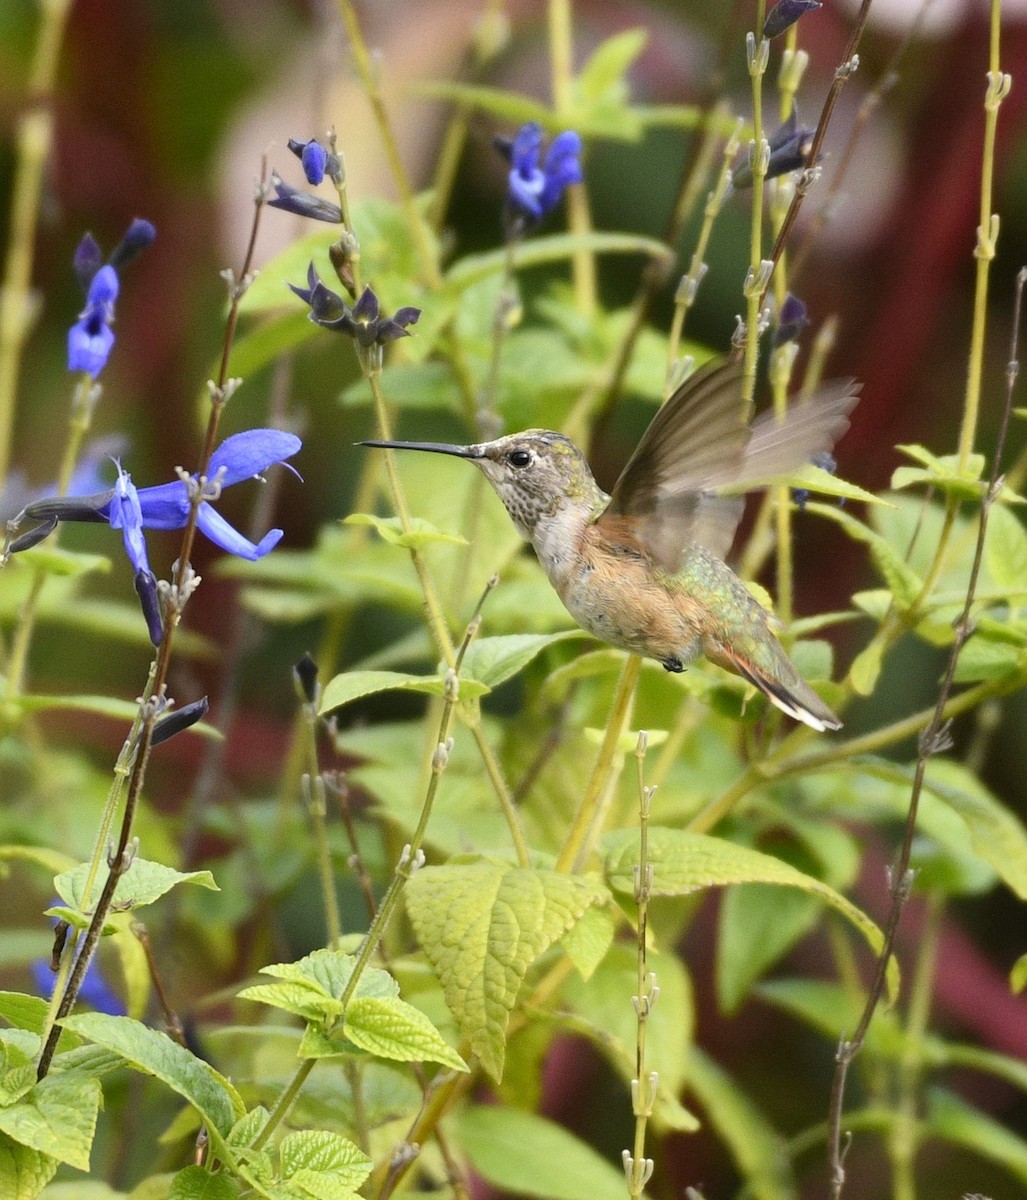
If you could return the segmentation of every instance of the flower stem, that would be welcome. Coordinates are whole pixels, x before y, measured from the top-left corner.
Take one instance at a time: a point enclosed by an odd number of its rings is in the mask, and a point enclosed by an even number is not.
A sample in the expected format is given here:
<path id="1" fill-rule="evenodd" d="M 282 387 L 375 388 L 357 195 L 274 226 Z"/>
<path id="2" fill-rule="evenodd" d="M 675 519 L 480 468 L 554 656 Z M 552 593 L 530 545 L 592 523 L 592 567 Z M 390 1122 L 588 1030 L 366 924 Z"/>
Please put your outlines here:
<path id="1" fill-rule="evenodd" d="M 424 281 L 434 291 L 441 286 L 441 272 L 426 222 L 417 204 L 411 183 L 404 168 L 393 129 L 381 92 L 377 70 L 371 59 L 352 0 L 338 0 L 340 13 L 361 82 L 370 103 L 382 144 L 416 248 Z"/>
<path id="2" fill-rule="evenodd" d="M 549 0 L 547 8 L 553 105 L 557 118 L 569 120 L 572 108 L 573 53 L 571 0 Z M 589 317 L 595 313 L 597 305 L 597 277 L 595 256 L 586 246 L 580 246 L 573 252 L 572 265 L 573 285 L 576 305 L 580 313 Z M 584 237 L 591 233 L 592 224 L 587 192 L 584 183 L 575 183 L 566 188 L 569 227 L 572 233 Z"/>
<path id="3" fill-rule="evenodd" d="M 70 0 L 44 0 L 40 5 L 40 25 L 28 81 L 28 103 L 17 122 L 9 240 L 0 297 L 0 481 L 8 477 L 22 352 L 31 324 L 30 284 L 44 168 L 50 152 L 53 134 L 52 95 Z"/>
<path id="4" fill-rule="evenodd" d="M 556 870 L 565 872 L 579 869 L 591 848 L 591 836 L 596 832 L 595 817 L 602 798 L 613 775 L 619 741 L 629 721 L 642 664 L 641 656 L 628 654 L 615 690 L 604 737 L 588 786 L 556 863 Z"/>

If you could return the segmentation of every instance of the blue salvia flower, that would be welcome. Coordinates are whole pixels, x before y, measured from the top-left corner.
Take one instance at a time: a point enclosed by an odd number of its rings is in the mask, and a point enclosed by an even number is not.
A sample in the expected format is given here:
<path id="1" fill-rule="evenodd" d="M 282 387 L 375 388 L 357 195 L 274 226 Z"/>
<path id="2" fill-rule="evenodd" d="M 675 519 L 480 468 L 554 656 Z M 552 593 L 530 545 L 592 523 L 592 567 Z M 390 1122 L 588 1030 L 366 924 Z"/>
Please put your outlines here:
<path id="1" fill-rule="evenodd" d="M 114 1016 L 124 1016 L 127 1012 L 125 1004 L 104 978 L 100 971 L 98 961 L 94 958 L 87 969 L 77 998 L 98 1012 Z M 32 961 L 30 966 L 39 995 L 48 1000 L 52 997 L 56 977 L 48 962 L 42 959 Z"/>
<path id="2" fill-rule="evenodd" d="M 103 522 L 121 531 L 125 550 L 134 572 L 134 578 L 152 641 L 159 645 L 162 634 L 156 582 L 148 562 L 144 529 L 172 530 L 185 527 L 191 510 L 190 487 L 182 478 L 162 485 L 138 489 L 118 462 L 115 488 L 89 496 L 69 496 L 44 499 L 28 504 L 16 520 L 36 520 L 41 524 L 10 542 L 7 553 L 16 553 L 39 543 L 61 520 Z M 255 429 L 228 437 L 211 456 L 207 478 L 220 489 L 262 473 L 272 465 L 283 462 L 298 452 L 302 443 L 296 435 L 277 429 Z M 269 553 L 283 536 L 283 530 L 273 529 L 255 544 L 233 527 L 205 500 L 201 501 L 197 513 L 197 529 L 224 551 L 254 561 Z"/>
<path id="3" fill-rule="evenodd" d="M 531 228 L 556 206 L 567 186 L 581 181 L 583 177 L 580 160 L 582 145 L 580 136 L 575 131 L 564 131 L 555 137 L 542 157 L 543 140 L 540 126 L 532 122 L 522 126 L 513 140 L 496 139 L 495 145 L 510 163 L 506 207 L 508 233 L 517 233 Z"/>
<path id="4" fill-rule="evenodd" d="M 122 240 L 112 253 L 107 263 L 103 263 L 100 248 L 90 233 L 85 234 L 76 249 L 73 262 L 77 277 L 86 294 L 86 305 L 68 335 L 68 369 L 75 372 L 83 372 L 95 379 L 106 365 L 115 340 L 111 326 L 114 318 L 114 306 L 120 287 L 118 272 L 152 242 L 156 236 L 153 224 L 137 218 L 130 226 Z"/>
<path id="5" fill-rule="evenodd" d="M 341 178 L 341 162 L 338 156 L 315 138 L 303 143 L 296 139 L 289 139 L 287 143 L 288 149 L 300 159 L 307 182 L 314 186 L 320 185 L 326 175 L 338 184 Z"/>
<path id="6" fill-rule="evenodd" d="M 362 347 L 381 346 L 398 338 L 409 336 L 408 326 L 416 323 L 422 310 L 409 306 L 400 307 L 391 317 L 382 314 L 379 300 L 371 287 L 365 287 L 356 304 L 351 307 L 344 302 L 341 296 L 331 290 L 320 279 L 312 261 L 308 266 L 307 288 L 289 284 L 290 289 L 305 303 L 310 306 L 309 319 L 323 328 L 350 336 Z"/>
<path id="7" fill-rule="evenodd" d="M 777 348 L 790 342 L 798 340 L 804 330 L 811 323 L 805 303 L 793 294 L 788 292 L 778 314 L 777 321 L 772 337 L 772 348 Z"/>

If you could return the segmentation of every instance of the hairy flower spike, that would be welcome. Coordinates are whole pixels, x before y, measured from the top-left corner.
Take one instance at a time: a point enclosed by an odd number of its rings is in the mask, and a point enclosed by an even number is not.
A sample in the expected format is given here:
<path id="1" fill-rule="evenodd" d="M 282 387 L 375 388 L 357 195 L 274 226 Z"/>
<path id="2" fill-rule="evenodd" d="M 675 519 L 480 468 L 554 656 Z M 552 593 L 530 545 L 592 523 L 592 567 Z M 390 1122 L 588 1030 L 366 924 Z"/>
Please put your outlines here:
<path id="1" fill-rule="evenodd" d="M 365 287 L 358 301 L 352 308 L 338 295 L 325 286 L 320 280 L 313 263 L 308 267 L 307 288 L 289 285 L 292 291 L 310 307 L 309 319 L 323 328 L 344 333 L 353 338 L 360 347 L 381 346 L 390 341 L 409 335 L 408 326 L 416 323 L 420 316 L 420 309 L 413 307 L 401 307 L 392 317 L 382 316 L 378 298 L 371 288 Z"/>
<path id="2" fill-rule="evenodd" d="M 546 214 L 556 206 L 567 186 L 581 181 L 583 177 L 579 159 L 582 147 L 580 136 L 575 131 L 565 131 L 554 137 L 542 161 L 543 138 L 540 126 L 532 122 L 522 126 L 513 140 L 496 139 L 494 143 L 510 164 L 505 216 L 508 237 L 515 237 L 537 225 Z"/>
<path id="3" fill-rule="evenodd" d="M 763 36 L 768 39 L 774 38 L 783 33 L 807 13 L 823 7 L 822 0 L 780 0 L 767 15 L 763 28 Z"/>

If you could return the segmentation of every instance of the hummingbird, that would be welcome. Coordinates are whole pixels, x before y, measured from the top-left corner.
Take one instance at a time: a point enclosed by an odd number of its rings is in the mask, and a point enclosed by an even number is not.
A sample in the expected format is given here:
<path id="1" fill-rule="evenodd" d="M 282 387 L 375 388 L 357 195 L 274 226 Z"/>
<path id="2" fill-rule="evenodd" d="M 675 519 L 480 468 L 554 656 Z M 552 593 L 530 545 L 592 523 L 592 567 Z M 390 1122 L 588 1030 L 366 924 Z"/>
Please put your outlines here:
<path id="1" fill-rule="evenodd" d="M 827 452 L 849 426 L 848 415 L 858 400 L 859 385 L 850 379 L 825 384 L 807 401 L 791 405 L 782 419 L 769 412 L 750 423 L 742 399 L 741 365 L 715 361 L 690 375 L 658 411 L 608 496 L 600 489 L 581 450 L 565 434 L 537 428 L 472 445 L 427 442 L 364 440 L 363 446 L 446 454 L 470 460 L 485 474 L 522 536 L 531 543 L 548 578 L 577 624 L 602 642 L 659 661 L 668 672 L 680 672 L 701 656 L 747 680 L 788 716 L 819 731 L 840 729 L 841 721 L 801 677 L 772 630 L 773 619 L 726 562 L 744 506 L 744 494 L 795 471 L 817 454 Z"/>

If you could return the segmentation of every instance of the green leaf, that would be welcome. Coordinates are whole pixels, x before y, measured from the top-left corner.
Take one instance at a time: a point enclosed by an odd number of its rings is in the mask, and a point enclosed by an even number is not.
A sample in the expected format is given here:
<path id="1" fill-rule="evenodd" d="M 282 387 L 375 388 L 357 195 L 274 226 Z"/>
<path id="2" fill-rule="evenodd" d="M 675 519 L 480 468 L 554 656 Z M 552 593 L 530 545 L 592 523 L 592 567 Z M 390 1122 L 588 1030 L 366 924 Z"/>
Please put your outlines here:
<path id="1" fill-rule="evenodd" d="M 239 1194 L 239 1186 L 233 1177 L 224 1173 L 212 1174 L 204 1168 L 196 1165 L 190 1165 L 181 1170 L 174 1176 L 168 1196 L 168 1200 L 234 1200 Z"/>
<path id="2" fill-rule="evenodd" d="M 304 1183 L 308 1173 L 317 1175 L 350 1192 L 355 1192 L 369 1175 L 374 1162 L 354 1144 L 338 1134 L 326 1131 L 302 1131 L 289 1134 L 282 1141 L 279 1149 L 282 1178 Z M 322 1194 L 315 1191 L 314 1196 Z"/>
<path id="3" fill-rule="evenodd" d="M 343 520 L 344 525 L 372 526 L 387 543 L 404 548 L 418 549 L 426 545 L 439 542 L 464 545 L 468 542 L 464 537 L 438 530 L 430 521 L 412 517 L 409 521 L 409 531 L 404 532 L 399 517 L 383 518 L 372 514 L 362 513 L 352 513 Z"/>
<path id="4" fill-rule="evenodd" d="M 923 1121 L 926 1133 L 965 1147 L 985 1158 L 1002 1166 L 1023 1184 L 1027 1184 L 1027 1141 L 956 1096 L 939 1088 L 931 1088 L 928 1093 L 928 1109 Z"/>
<path id="5" fill-rule="evenodd" d="M 843 509 L 814 502 L 808 502 L 807 509 L 837 523 L 852 539 L 867 544 L 875 565 L 891 591 L 899 608 L 903 610 L 909 609 L 922 591 L 923 583 L 919 577 L 906 563 L 900 553 L 882 534 L 878 533 Z"/>
<path id="6" fill-rule="evenodd" d="M 1010 985 L 1013 991 L 1018 993 L 1023 992 L 1027 984 L 1027 953 L 1019 957 L 1012 967 L 1010 974 Z"/>
<path id="7" fill-rule="evenodd" d="M 18 554 L 18 559 L 20 563 L 50 575 L 70 577 L 75 577 L 97 572 L 110 573 L 111 561 L 108 556 L 71 551 L 58 546 L 44 543 Z"/>
<path id="8" fill-rule="evenodd" d="M 459 1141 L 477 1173 L 500 1191 L 547 1200 L 623 1200 L 625 1189 L 623 1170 L 610 1164 L 589 1147 L 552 1121 L 525 1111 L 502 1107 L 480 1106 L 463 1110 L 455 1122 Z"/>
<path id="9" fill-rule="evenodd" d="M 652 258 L 666 258 L 670 252 L 665 243 L 641 235 L 595 232 L 585 234 L 556 234 L 533 238 L 518 246 L 518 268 L 522 269 L 572 258 L 577 251 L 590 251 L 596 253 L 643 254 Z M 463 289 L 491 275 L 501 275 L 506 268 L 507 252 L 505 248 L 473 255 L 466 255 L 456 261 L 446 274 L 445 288 Z"/>
<path id="10" fill-rule="evenodd" d="M 0 1016 L 17 1028 L 41 1034 L 44 1028 L 49 1007 L 48 1002 L 39 997 L 16 992 L 2 991 L 0 995 Z M 64 1033 L 66 1040 L 60 1049 L 69 1049 L 82 1043 L 69 1033 Z"/>
<path id="11" fill-rule="evenodd" d="M 345 1013 L 344 1034 L 355 1045 L 378 1057 L 400 1061 L 436 1062 L 458 1071 L 469 1070 L 463 1060 L 447 1043 L 425 1015 L 397 997 L 361 997 L 351 1001 Z"/>
<path id="12" fill-rule="evenodd" d="M 398 409 L 440 410 L 463 414 L 465 410 L 458 383 L 450 366 L 442 361 L 391 363 L 383 381 L 389 404 Z M 374 402 L 374 396 L 368 379 L 361 378 L 345 389 L 340 396 L 340 402 L 345 406 L 371 406 Z"/>
<path id="13" fill-rule="evenodd" d="M 119 1055 L 134 1069 L 159 1079 L 194 1107 L 207 1126 L 221 1156 L 232 1162 L 224 1137 L 246 1109 L 234 1088 L 219 1073 L 161 1032 L 147 1027 L 127 1017 L 113 1017 L 98 1012 L 70 1016 L 62 1022 L 65 1028 Z"/>
<path id="14" fill-rule="evenodd" d="M 35 1200 L 55 1173 L 59 1164 L 57 1159 L 30 1148 L 0 1133 L 0 1194 L 7 1200 Z"/>
<path id="15" fill-rule="evenodd" d="M 810 492 L 876 505 L 890 505 L 886 499 L 838 477 L 812 464 L 806 464 L 802 468 L 787 476 L 775 477 L 774 482 L 789 488 L 800 488 Z"/>
<path id="16" fill-rule="evenodd" d="M 251 1000 L 295 1015 L 312 1022 L 326 1022 L 341 1015 L 342 1007 L 338 1000 L 324 995 L 308 984 L 296 981 L 282 981 L 273 983 L 257 984 L 242 989 L 238 994 L 240 999 Z"/>
<path id="17" fill-rule="evenodd" d="M 148 905 L 181 883 L 192 883 L 214 891 L 219 890 L 210 871 L 180 872 L 162 864 L 136 858 L 117 882 L 113 895 L 112 911 L 127 911 Z M 104 865 L 97 874 L 89 898 L 85 897 L 85 887 L 91 867 L 90 863 L 83 863 L 70 870 L 57 875 L 54 880 L 54 888 L 68 906 L 80 913 L 90 914 L 109 875 L 109 868 Z"/>
<path id="18" fill-rule="evenodd" d="M 484 861 L 422 868 L 407 882 L 406 906 L 417 937 L 443 987 L 449 1007 L 485 1070 L 497 1081 L 502 1075 L 507 1023 L 527 968 L 575 923 L 590 905 L 604 902 L 607 894 L 599 881 L 542 870 L 519 869 L 500 862 Z"/>
<path id="19" fill-rule="evenodd" d="M 294 962 L 273 964 L 261 968 L 262 973 L 281 979 L 306 983 L 327 997 L 338 998 L 348 984 L 356 959 L 355 955 L 332 949 L 319 949 Z M 393 996 L 398 994 L 398 984 L 389 972 L 379 968 L 367 968 L 361 976 L 355 991 L 355 996 Z"/>
<path id="20" fill-rule="evenodd" d="M 0 1131 L 22 1145 L 83 1170 L 89 1170 L 89 1158 L 101 1097 L 99 1081 L 78 1072 L 46 1076 L 11 1106 L 0 1108 Z"/>
<path id="21" fill-rule="evenodd" d="M 505 635 L 481 638 L 471 643 L 465 655 L 462 668 L 462 679 L 468 677 L 494 688 L 505 682 L 523 669 L 549 645 L 562 641 L 588 636 L 580 630 L 569 630 L 556 633 L 540 634 Z"/>
<path id="22" fill-rule="evenodd" d="M 551 132 L 556 132 L 563 128 L 555 114 L 548 107 L 517 92 L 508 91 L 493 87 L 442 81 L 429 81 L 416 84 L 410 89 L 414 94 L 449 100 L 488 112 L 510 123 L 519 125 L 528 122 L 535 122 Z"/>
<path id="23" fill-rule="evenodd" d="M 612 948 L 587 983 L 572 977 L 564 987 L 568 1005 L 588 1023 L 597 1044 L 627 1083 L 636 1075 L 637 1016 L 625 998 L 637 992 L 637 947 L 632 944 L 617 942 Z M 687 1078 L 694 1031 L 695 1001 L 691 980 L 682 963 L 673 953 L 663 954 L 650 951 L 649 963 L 660 989 L 660 1001 L 652 1008 L 648 1023 L 649 1046 L 659 1047 L 658 1092 L 654 1118 L 663 1122 L 668 1114 L 675 1117 L 674 1127 L 694 1130 L 698 1124 L 691 1115 L 677 1110 L 676 1098 Z"/>
<path id="24" fill-rule="evenodd" d="M 991 578 L 1000 589 L 1022 595 L 1027 579 L 1027 531 L 1017 517 L 1007 508 L 995 505 L 989 513 L 985 545 L 985 562 Z"/>
<path id="25" fill-rule="evenodd" d="M 356 699 L 385 691 L 396 690 L 442 696 L 445 692 L 445 679 L 441 676 L 425 676 L 389 671 L 351 671 L 336 675 L 325 687 L 319 711 L 322 715 Z M 490 689 L 480 682 L 468 679 L 460 679 L 460 699 L 476 698 L 487 693 Z"/>
<path id="26" fill-rule="evenodd" d="M 820 901 L 804 893 L 761 885 L 730 887 L 722 900 L 718 916 L 719 930 L 716 966 L 716 985 L 719 1004 L 728 1014 L 736 1011 L 757 979 L 814 926 L 821 911 Z"/>
<path id="27" fill-rule="evenodd" d="M 608 96 L 612 90 L 618 95 L 623 95 L 623 79 L 629 68 L 642 52 L 648 40 L 648 32 L 638 27 L 608 37 L 597 47 L 574 80 L 574 89 L 580 101 L 587 103 L 598 101 Z"/>
<path id="28" fill-rule="evenodd" d="M 712 1125 L 727 1146 L 751 1192 L 759 1200 L 797 1200 L 798 1193 L 784 1140 L 732 1079 L 704 1053 L 694 1048 L 690 1068 L 690 1088 L 705 1110 Z"/>
<path id="29" fill-rule="evenodd" d="M 74 865 L 74 858 L 46 847 L 7 844 L 0 846 L 0 864 L 7 860 L 28 862 L 41 868 L 51 874 L 55 874 L 67 870 Z"/>
<path id="30" fill-rule="evenodd" d="M 588 981 L 602 962 L 611 947 L 616 930 L 614 918 L 610 908 L 593 905 L 584 912 L 579 920 L 562 937 L 561 944 L 583 980 Z"/>
<path id="31" fill-rule="evenodd" d="M 880 930 L 866 915 L 843 896 L 824 882 L 800 871 L 779 859 L 723 839 L 657 826 L 649 831 L 648 856 L 654 870 L 653 895 L 686 895 L 706 888 L 745 883 L 762 883 L 793 887 L 827 902 L 856 927 L 876 952 L 882 943 Z M 639 861 L 638 834 L 630 829 L 606 836 L 602 841 L 606 854 L 606 878 L 612 889 L 631 896 L 634 889 L 633 867 Z M 889 969 L 889 992 L 894 1000 L 898 981 L 897 969 L 893 959 Z"/>

